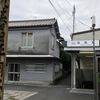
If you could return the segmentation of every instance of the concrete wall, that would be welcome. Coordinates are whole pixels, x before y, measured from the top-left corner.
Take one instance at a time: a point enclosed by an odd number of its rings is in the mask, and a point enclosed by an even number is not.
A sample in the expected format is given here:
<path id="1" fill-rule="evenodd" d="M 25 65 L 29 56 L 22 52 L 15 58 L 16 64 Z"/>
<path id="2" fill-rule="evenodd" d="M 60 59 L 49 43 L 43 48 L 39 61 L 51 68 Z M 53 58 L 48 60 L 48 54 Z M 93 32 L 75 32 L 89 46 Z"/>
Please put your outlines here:
<path id="1" fill-rule="evenodd" d="M 91 57 L 83 57 L 85 58 L 81 58 L 80 63 L 80 69 L 93 69 L 93 58 Z"/>
<path id="2" fill-rule="evenodd" d="M 38 83 L 47 82 L 49 84 L 53 82 L 53 65 L 52 60 L 47 60 L 42 58 L 40 59 L 35 59 L 27 58 L 29 59 L 25 58 L 12 58 L 14 59 L 10 58 L 7 58 L 7 64 L 12 63 L 20 63 L 21 65 L 20 75 L 20 79 L 19 83 Z M 46 67 L 46 68 L 45 72 L 29 72 L 25 70 L 25 67 L 27 63 L 30 64 L 41 63 L 45 63 Z M 8 78 L 7 74 L 8 75 L 7 73 L 5 76 L 6 82 L 8 79 L 6 78 Z M 8 71 L 8 66 L 7 69 Z"/>
<path id="3" fill-rule="evenodd" d="M 89 57 L 85 58 L 81 58 L 80 63 L 80 69 L 82 69 L 82 75 L 83 75 L 82 79 L 88 81 L 92 81 L 93 79 L 93 58 Z"/>
<path id="4" fill-rule="evenodd" d="M 53 60 L 53 80 L 55 80 L 61 77 L 62 75 L 62 62 L 60 61 L 55 60 L 54 62 Z M 55 64 L 59 64 L 60 65 L 59 72 L 55 72 Z"/>
<path id="5" fill-rule="evenodd" d="M 54 27 L 53 25 L 50 29 L 49 40 L 49 54 L 53 55 L 54 56 L 59 58 L 59 45 L 57 41 L 56 43 L 57 37 L 57 35 L 55 33 Z M 54 35 L 55 39 L 55 44 L 53 49 L 52 47 L 52 35 Z"/>
<path id="6" fill-rule="evenodd" d="M 8 40 L 7 53 L 10 54 L 30 54 L 41 55 L 45 55 L 49 54 L 59 58 L 59 44 L 60 43 L 56 42 L 57 36 L 55 31 L 54 26 L 50 27 L 46 27 L 42 28 L 44 27 L 34 28 L 15 28 L 9 29 L 8 36 Z M 21 45 L 22 32 L 34 33 L 33 40 L 33 47 L 31 48 L 22 48 Z M 55 42 L 54 49 L 52 47 L 52 36 L 53 34 L 55 38 Z"/>
<path id="7" fill-rule="evenodd" d="M 89 57 L 86 58 L 86 57 L 81 58 L 81 60 L 80 60 L 80 69 L 76 69 L 76 88 L 83 88 L 83 85 L 85 86 L 86 85 L 86 87 L 84 87 L 84 88 L 92 88 L 92 84 L 93 84 L 93 58 Z M 85 85 L 84 84 L 85 84 Z M 90 85 L 89 85 L 90 84 Z"/>
<path id="8" fill-rule="evenodd" d="M 36 59 L 28 58 L 29 59 L 25 58 L 7 58 L 7 64 L 12 63 L 20 63 L 21 65 L 20 78 L 20 82 L 22 82 L 26 81 L 24 82 L 28 81 L 26 82 L 30 81 L 28 82 L 33 81 L 42 81 L 40 82 L 44 81 L 51 82 L 53 81 L 53 65 L 52 61 L 46 59 L 40 58 L 42 59 L 38 59 L 34 58 Z M 30 64 L 41 63 L 45 63 L 46 68 L 45 72 L 29 72 L 25 70 L 25 66 L 27 63 Z M 8 80 L 7 77 L 8 77 L 6 73 L 5 79 Z M 8 70 L 8 65 L 7 68 L 6 70 Z"/>
<path id="9" fill-rule="evenodd" d="M 60 56 L 60 47 L 58 42 L 56 42 L 55 52 L 55 56 L 59 58 Z"/>
<path id="10" fill-rule="evenodd" d="M 8 33 L 8 47 L 7 48 L 8 54 L 48 54 L 49 52 L 49 36 L 50 32 L 49 28 L 44 28 L 46 29 L 36 29 L 38 30 L 34 29 L 29 29 L 31 30 L 25 29 L 18 29 L 12 30 L 10 29 Z M 33 47 L 31 48 L 21 48 L 21 33 L 23 32 L 30 32 L 34 33 L 33 42 Z"/>
<path id="11" fill-rule="evenodd" d="M 7 75 L 8 71 L 8 67 L 9 63 L 18 63 L 19 64 L 20 63 L 21 64 L 20 73 L 20 79 L 19 83 L 34 83 L 39 82 L 37 83 L 47 82 L 48 84 L 52 83 L 55 79 L 60 77 L 62 74 L 62 72 L 61 69 L 59 73 L 55 73 L 54 70 L 54 64 L 58 64 L 58 63 L 62 66 L 61 62 L 57 61 L 59 60 L 56 60 L 52 59 L 54 60 L 50 59 L 46 58 L 47 59 L 43 58 L 37 58 L 39 59 L 35 58 L 27 58 L 29 59 L 25 58 L 7 58 L 7 64 L 5 78 L 6 82 L 8 79 L 8 73 Z M 46 67 L 46 68 L 45 72 L 29 72 L 25 70 L 26 63 L 27 64 L 35 64 L 36 63 L 44 63 Z"/>
<path id="12" fill-rule="evenodd" d="M 92 40 L 93 38 L 93 32 L 90 32 L 81 34 L 73 35 L 73 39 L 74 41 L 77 40 L 75 41 L 80 40 Z M 100 40 L 100 31 L 95 31 L 95 38 L 96 40 Z"/>

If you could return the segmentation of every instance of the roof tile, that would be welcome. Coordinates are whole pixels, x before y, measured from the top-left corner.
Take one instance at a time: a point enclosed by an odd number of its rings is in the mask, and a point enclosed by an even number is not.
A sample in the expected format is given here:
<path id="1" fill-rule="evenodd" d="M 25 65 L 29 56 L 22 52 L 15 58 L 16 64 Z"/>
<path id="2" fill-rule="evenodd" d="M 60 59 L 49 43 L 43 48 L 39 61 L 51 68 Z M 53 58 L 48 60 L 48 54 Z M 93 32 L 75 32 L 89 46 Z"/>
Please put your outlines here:
<path id="1" fill-rule="evenodd" d="M 52 25 L 57 21 L 54 17 L 53 19 L 47 19 L 33 20 L 28 20 L 14 21 L 9 21 L 9 27 L 18 27 L 31 26 L 39 26 Z"/>

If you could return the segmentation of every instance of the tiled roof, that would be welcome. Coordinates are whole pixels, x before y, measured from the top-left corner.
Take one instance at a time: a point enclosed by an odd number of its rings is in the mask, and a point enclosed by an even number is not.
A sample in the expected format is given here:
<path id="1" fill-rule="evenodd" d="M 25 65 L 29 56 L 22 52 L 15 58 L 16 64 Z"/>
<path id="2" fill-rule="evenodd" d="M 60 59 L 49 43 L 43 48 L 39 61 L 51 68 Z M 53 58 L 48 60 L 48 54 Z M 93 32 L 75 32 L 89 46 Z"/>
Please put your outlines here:
<path id="1" fill-rule="evenodd" d="M 19 27 L 32 26 L 39 26 L 52 25 L 57 21 L 54 17 L 53 19 L 47 19 L 33 20 L 28 20 L 14 21 L 9 21 L 9 27 Z"/>

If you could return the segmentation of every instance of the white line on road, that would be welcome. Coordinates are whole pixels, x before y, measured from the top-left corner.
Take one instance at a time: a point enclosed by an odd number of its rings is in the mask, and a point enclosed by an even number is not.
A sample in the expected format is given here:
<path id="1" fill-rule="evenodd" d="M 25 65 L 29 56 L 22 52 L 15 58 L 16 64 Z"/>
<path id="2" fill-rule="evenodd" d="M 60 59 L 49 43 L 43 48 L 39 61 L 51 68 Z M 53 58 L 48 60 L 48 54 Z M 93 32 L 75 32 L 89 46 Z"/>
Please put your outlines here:
<path id="1" fill-rule="evenodd" d="M 7 100 L 12 97 L 13 98 L 15 98 L 17 100 L 23 100 L 30 97 L 31 96 L 36 95 L 34 94 L 38 94 L 38 92 L 33 92 L 27 91 L 23 91 L 9 90 L 4 90 L 4 100 Z"/>
<path id="2" fill-rule="evenodd" d="M 36 93 L 33 93 L 25 97 L 20 99 L 21 100 L 23 100 L 32 96 L 36 94 L 38 94 L 38 92 L 34 92 Z"/>

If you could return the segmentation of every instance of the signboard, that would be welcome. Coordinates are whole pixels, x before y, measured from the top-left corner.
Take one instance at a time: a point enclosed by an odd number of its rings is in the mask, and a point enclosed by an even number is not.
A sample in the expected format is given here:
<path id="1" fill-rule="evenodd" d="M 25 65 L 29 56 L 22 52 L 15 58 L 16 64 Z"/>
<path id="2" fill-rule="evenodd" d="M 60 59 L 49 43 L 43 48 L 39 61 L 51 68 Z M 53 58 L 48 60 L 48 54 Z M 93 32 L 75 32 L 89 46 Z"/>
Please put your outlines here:
<path id="1" fill-rule="evenodd" d="M 93 46 L 93 40 L 86 40 L 82 41 L 67 41 L 67 47 L 89 47 Z M 99 46 L 99 40 L 95 40 L 95 46 Z"/>

